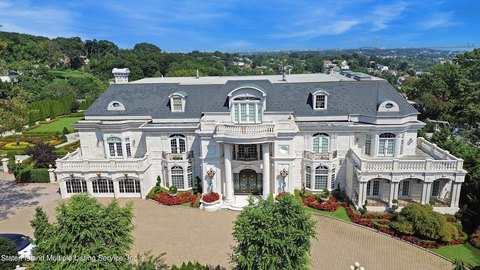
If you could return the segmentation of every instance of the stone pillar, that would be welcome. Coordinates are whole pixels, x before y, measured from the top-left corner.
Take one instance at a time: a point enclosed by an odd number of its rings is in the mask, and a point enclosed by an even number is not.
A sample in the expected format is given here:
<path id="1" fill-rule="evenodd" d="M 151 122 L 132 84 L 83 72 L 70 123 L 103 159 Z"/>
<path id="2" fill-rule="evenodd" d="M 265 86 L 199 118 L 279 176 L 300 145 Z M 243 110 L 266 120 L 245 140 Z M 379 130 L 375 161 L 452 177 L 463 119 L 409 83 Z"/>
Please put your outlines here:
<path id="1" fill-rule="evenodd" d="M 264 143 L 266 144 L 262 144 L 263 162 L 263 197 L 266 198 L 269 196 L 270 192 L 270 162 L 269 143 Z"/>
<path id="2" fill-rule="evenodd" d="M 363 196 L 361 203 L 362 206 L 365 202 L 366 199 L 367 201 L 367 188 L 368 182 L 364 182 L 362 183 L 363 187 L 362 192 L 362 198 Z M 373 184 L 372 187 L 373 189 Z"/>
<path id="3" fill-rule="evenodd" d="M 120 191 L 119 188 L 119 182 L 115 180 L 113 181 L 114 193 L 114 198 L 119 198 Z"/>
<path id="4" fill-rule="evenodd" d="M 427 183 L 425 182 L 423 182 L 422 189 L 421 204 L 426 204 L 429 202 L 425 199 L 427 198 Z"/>
<path id="5" fill-rule="evenodd" d="M 48 168 L 49 176 L 50 183 L 55 183 L 56 181 L 55 169 L 51 168 L 49 170 Z"/>
<path id="6" fill-rule="evenodd" d="M 460 194 L 461 188 L 461 184 L 463 183 L 459 183 L 453 182 L 452 185 L 451 196 L 451 200 L 450 207 L 458 207 L 459 203 Z"/>
<path id="7" fill-rule="evenodd" d="M 399 186 L 399 182 L 392 182 L 394 186 L 393 196 L 393 200 L 394 199 L 398 201 Z"/>
<path id="8" fill-rule="evenodd" d="M 145 188 L 146 184 L 145 179 L 143 179 L 139 178 L 140 184 L 140 194 L 141 198 L 145 200 L 146 199 L 146 195 Z M 187 179 L 186 177 L 185 179 Z"/>
<path id="9" fill-rule="evenodd" d="M 359 187 L 358 194 L 357 205 L 358 207 L 362 207 L 363 203 L 363 191 L 364 187 L 363 182 L 359 182 Z"/>
<path id="10" fill-rule="evenodd" d="M 92 181 L 86 179 L 87 191 L 87 193 L 93 196 L 94 192 L 93 194 L 93 185 Z"/>
<path id="11" fill-rule="evenodd" d="M 231 202 L 233 198 L 233 188 L 232 171 L 231 164 L 232 156 L 232 152 L 231 145 L 229 144 L 224 144 L 224 163 L 225 183 L 225 201 L 227 202 Z"/>
<path id="12" fill-rule="evenodd" d="M 7 167 L 9 159 L 8 158 L 5 158 L 1 159 L 2 164 L 2 168 L 3 172 L 8 173 L 8 167 Z"/>
<path id="13" fill-rule="evenodd" d="M 427 186 L 426 187 L 426 192 L 425 196 L 426 194 L 425 199 L 427 205 L 430 202 L 431 192 L 432 183 L 430 182 L 426 183 Z"/>
<path id="14" fill-rule="evenodd" d="M 390 181 L 390 185 L 389 202 L 389 207 L 392 207 L 394 198 L 395 196 L 394 197 L 395 191 L 395 183 L 392 181 Z"/>

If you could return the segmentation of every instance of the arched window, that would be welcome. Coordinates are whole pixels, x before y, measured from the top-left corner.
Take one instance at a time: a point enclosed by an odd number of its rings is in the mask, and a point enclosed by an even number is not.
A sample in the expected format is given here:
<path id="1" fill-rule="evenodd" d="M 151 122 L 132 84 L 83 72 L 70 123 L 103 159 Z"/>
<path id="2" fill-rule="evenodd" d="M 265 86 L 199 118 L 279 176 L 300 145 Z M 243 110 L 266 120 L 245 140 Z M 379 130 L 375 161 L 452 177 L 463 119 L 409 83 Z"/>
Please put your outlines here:
<path id="1" fill-rule="evenodd" d="M 171 148 L 171 153 L 184 153 L 186 150 L 185 136 L 184 136 L 180 134 L 174 134 L 170 136 Z"/>
<path id="2" fill-rule="evenodd" d="M 107 140 L 109 151 L 110 158 L 111 157 L 123 157 L 123 153 L 122 148 L 121 138 L 117 137 L 111 137 L 107 139 Z"/>
<path id="3" fill-rule="evenodd" d="M 329 135 L 324 133 L 318 133 L 313 135 L 313 152 L 316 153 L 328 153 L 329 149 Z"/>
<path id="4" fill-rule="evenodd" d="M 179 91 L 174 93 L 169 96 L 170 100 L 170 105 L 172 113 L 173 112 L 184 112 L 185 110 L 186 101 L 187 93 L 186 93 L 183 91 Z"/>
<path id="5" fill-rule="evenodd" d="M 188 186 L 189 188 L 193 188 L 194 184 L 193 182 L 192 167 L 190 166 L 188 166 L 187 170 Z"/>
<path id="6" fill-rule="evenodd" d="M 379 136 L 379 140 L 378 155 L 381 156 L 394 156 L 396 135 L 391 133 L 384 133 Z"/>
<path id="7" fill-rule="evenodd" d="M 311 174 L 311 168 L 310 166 L 306 166 L 305 179 L 305 187 L 309 189 L 311 189 L 311 181 L 312 183 Z"/>
<path id="8" fill-rule="evenodd" d="M 233 102 L 234 122 L 237 123 L 261 123 L 262 121 L 263 107 L 260 98 L 256 97 L 236 97 Z"/>
<path id="9" fill-rule="evenodd" d="M 315 170 L 315 183 L 314 188 L 317 190 L 322 190 L 328 187 L 328 167 L 324 166 L 318 166 Z"/>
<path id="10" fill-rule="evenodd" d="M 86 193 L 87 191 L 87 185 L 85 180 L 83 179 L 77 178 L 73 178 L 65 181 L 67 193 L 71 194 L 78 193 Z"/>
<path id="11" fill-rule="evenodd" d="M 172 186 L 176 186 L 179 189 L 184 189 L 184 172 L 182 167 L 180 166 L 175 166 L 171 168 L 171 172 Z"/>
<path id="12" fill-rule="evenodd" d="M 120 193 L 140 193 L 140 182 L 138 179 L 130 178 L 123 178 L 119 180 L 119 187 Z"/>
<path id="13" fill-rule="evenodd" d="M 93 193 L 114 193 L 113 182 L 111 179 L 101 178 L 97 178 L 93 180 L 92 181 Z"/>

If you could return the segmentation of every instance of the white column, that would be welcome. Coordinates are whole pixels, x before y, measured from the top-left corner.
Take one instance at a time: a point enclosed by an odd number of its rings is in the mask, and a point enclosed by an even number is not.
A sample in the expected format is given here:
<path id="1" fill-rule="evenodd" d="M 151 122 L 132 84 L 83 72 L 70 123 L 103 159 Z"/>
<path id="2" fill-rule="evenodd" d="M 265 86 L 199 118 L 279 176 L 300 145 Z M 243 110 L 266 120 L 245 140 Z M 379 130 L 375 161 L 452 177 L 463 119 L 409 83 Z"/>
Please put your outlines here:
<path id="1" fill-rule="evenodd" d="M 61 181 L 60 183 L 60 187 L 61 197 L 63 198 L 67 198 L 68 194 L 67 193 L 66 185 L 65 181 Z"/>
<path id="2" fill-rule="evenodd" d="M 140 186 L 140 194 L 141 198 L 145 200 L 146 198 L 146 192 L 145 190 L 146 182 L 144 178 L 139 178 Z M 187 179 L 186 177 L 185 179 Z"/>
<path id="3" fill-rule="evenodd" d="M 263 197 L 266 198 L 269 196 L 270 192 L 270 162 L 269 143 L 264 143 L 266 144 L 262 144 L 263 160 Z"/>
<path id="4" fill-rule="evenodd" d="M 452 182 L 451 198 L 451 202 L 450 207 L 458 207 L 459 203 L 460 194 L 461 188 L 461 183 Z"/>
<path id="5" fill-rule="evenodd" d="M 363 189 L 364 187 L 362 182 L 359 182 L 358 196 L 357 201 L 357 206 L 360 207 L 363 205 L 363 201 L 362 203 L 363 197 Z"/>
<path id="6" fill-rule="evenodd" d="M 55 174 L 55 169 L 51 168 L 49 170 L 48 168 L 50 183 L 54 183 L 57 182 Z"/>
<path id="7" fill-rule="evenodd" d="M 368 182 L 361 183 L 363 184 L 362 194 L 362 198 L 361 205 L 362 205 L 362 207 L 365 202 L 366 199 L 367 201 L 367 188 Z"/>
<path id="8" fill-rule="evenodd" d="M 224 144 L 224 163 L 225 183 L 226 190 L 225 193 L 225 200 L 226 202 L 230 202 L 233 198 L 233 186 L 232 173 L 231 162 L 232 156 L 231 145 L 229 144 Z"/>
<path id="9" fill-rule="evenodd" d="M 118 198 L 120 193 L 119 186 L 119 182 L 115 180 L 113 180 L 114 194 L 114 198 Z"/>
<path id="10" fill-rule="evenodd" d="M 395 192 L 395 183 L 392 181 L 390 181 L 390 185 L 389 202 L 389 207 L 392 207 L 393 203 L 394 196 Z"/>
<path id="11" fill-rule="evenodd" d="M 394 183 L 394 188 L 393 199 L 397 200 L 398 201 L 399 186 L 399 182 L 394 182 L 393 185 Z"/>
<path id="12" fill-rule="evenodd" d="M 427 183 L 425 182 L 423 182 L 422 189 L 421 205 L 422 204 L 426 204 L 429 202 L 426 200 L 427 194 Z"/>
<path id="13" fill-rule="evenodd" d="M 88 180 L 86 180 L 87 189 L 87 193 L 93 196 L 93 186 L 92 181 Z"/>
<path id="14" fill-rule="evenodd" d="M 3 158 L 2 160 L 1 158 L 3 172 L 7 173 L 8 172 L 8 168 L 7 166 L 9 159 L 7 158 Z"/>
<path id="15" fill-rule="evenodd" d="M 427 205 L 430 202 L 431 192 L 432 183 L 430 182 L 425 184 L 427 185 L 426 190 L 425 198 Z"/>

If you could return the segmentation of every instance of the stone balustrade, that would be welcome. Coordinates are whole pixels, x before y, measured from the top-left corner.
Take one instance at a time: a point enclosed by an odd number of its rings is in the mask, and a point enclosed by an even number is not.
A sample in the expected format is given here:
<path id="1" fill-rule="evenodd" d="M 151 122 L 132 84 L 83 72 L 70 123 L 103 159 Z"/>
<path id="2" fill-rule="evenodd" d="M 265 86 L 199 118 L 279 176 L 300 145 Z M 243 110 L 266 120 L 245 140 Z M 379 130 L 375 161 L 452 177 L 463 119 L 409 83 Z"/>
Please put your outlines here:
<path id="1" fill-rule="evenodd" d="M 419 171 L 417 172 L 426 171 L 458 171 L 463 169 L 463 160 L 455 157 L 448 152 L 422 138 L 418 138 L 417 142 L 417 146 L 432 157 L 432 159 L 420 160 L 403 160 L 398 158 L 386 159 L 367 159 L 352 151 L 351 158 L 358 168 L 362 171 L 373 171 L 384 172 L 397 171 L 412 172 Z"/>
<path id="2" fill-rule="evenodd" d="M 221 124 L 216 126 L 216 132 L 219 136 L 220 134 L 230 136 L 244 136 L 249 137 L 247 136 L 266 135 L 275 135 L 275 124 L 269 124 L 263 123 L 265 124 L 243 125 Z"/>
<path id="3" fill-rule="evenodd" d="M 312 160 L 331 160 L 337 158 L 337 151 L 335 150 L 336 151 L 332 151 L 325 153 L 314 153 L 310 151 L 304 151 L 303 155 L 303 159 L 304 158 Z"/>
<path id="4" fill-rule="evenodd" d="M 149 158 L 147 154 L 142 158 L 116 159 L 98 159 L 100 160 L 92 159 L 82 159 L 80 149 L 79 149 L 56 161 L 56 166 L 58 171 L 126 171 L 142 171 L 146 169 L 151 163 Z"/>

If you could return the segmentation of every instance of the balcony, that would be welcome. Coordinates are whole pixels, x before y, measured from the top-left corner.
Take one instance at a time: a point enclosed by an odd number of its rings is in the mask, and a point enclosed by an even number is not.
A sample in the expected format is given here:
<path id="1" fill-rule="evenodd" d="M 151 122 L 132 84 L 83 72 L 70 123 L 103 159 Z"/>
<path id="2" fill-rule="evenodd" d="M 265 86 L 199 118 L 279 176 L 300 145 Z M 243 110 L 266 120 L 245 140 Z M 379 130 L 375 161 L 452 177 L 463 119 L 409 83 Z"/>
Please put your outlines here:
<path id="1" fill-rule="evenodd" d="M 354 151 L 351 151 L 351 158 L 360 171 L 373 172 L 389 172 L 393 171 L 402 172 L 420 172 L 424 171 L 443 172 L 448 172 L 463 171 L 463 160 L 455 157 L 447 151 L 442 149 L 436 145 L 427 141 L 422 138 L 417 138 L 417 154 L 414 156 L 410 156 L 398 158 L 382 159 L 374 159 L 360 155 Z"/>
<path id="2" fill-rule="evenodd" d="M 191 151 L 183 153 L 171 153 L 163 152 L 163 158 L 167 160 L 171 160 L 182 161 L 188 160 L 192 158 L 193 158 L 193 152 Z"/>
<path id="3" fill-rule="evenodd" d="M 100 172 L 107 171 L 145 171 L 150 164 L 150 161 L 148 155 L 146 155 L 142 158 L 122 159 L 83 159 L 81 149 L 77 149 L 75 152 L 71 153 L 64 157 L 56 161 L 57 171 L 73 172 L 84 171 Z"/>
<path id="4" fill-rule="evenodd" d="M 216 133 L 218 135 L 222 134 L 228 136 L 247 136 L 245 137 L 260 135 L 275 135 L 274 129 L 276 125 L 272 124 L 267 124 L 245 125 L 236 125 L 222 124 L 217 126 Z"/>
<path id="5" fill-rule="evenodd" d="M 332 160 L 336 158 L 337 158 L 337 151 L 335 150 L 336 151 L 332 151 L 325 153 L 314 153 L 310 151 L 304 151 L 303 156 L 303 158 L 308 159 L 313 161 L 318 160 Z"/>

